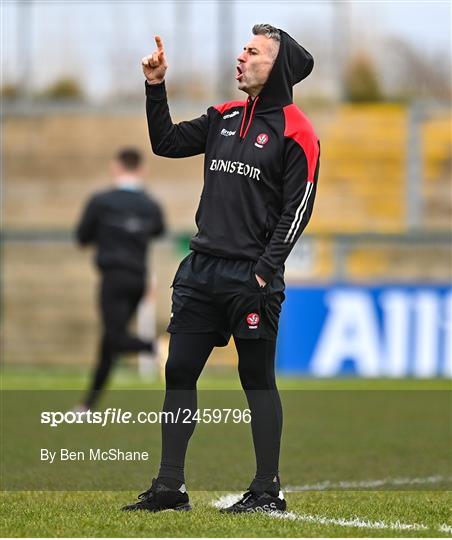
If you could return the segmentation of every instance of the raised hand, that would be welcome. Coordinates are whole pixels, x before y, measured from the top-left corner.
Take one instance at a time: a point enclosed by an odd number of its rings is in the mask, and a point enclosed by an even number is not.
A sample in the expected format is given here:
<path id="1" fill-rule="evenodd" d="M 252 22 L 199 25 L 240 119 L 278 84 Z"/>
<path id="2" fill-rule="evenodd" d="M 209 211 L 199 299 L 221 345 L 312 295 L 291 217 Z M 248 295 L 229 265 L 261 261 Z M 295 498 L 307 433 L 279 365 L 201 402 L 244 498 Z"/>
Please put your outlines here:
<path id="1" fill-rule="evenodd" d="M 162 40 L 160 36 L 155 36 L 155 41 L 157 48 L 151 55 L 147 56 L 142 59 L 142 66 L 143 72 L 147 80 L 151 84 L 156 84 L 161 83 L 164 79 L 168 65 L 166 61 L 163 44 Z"/>

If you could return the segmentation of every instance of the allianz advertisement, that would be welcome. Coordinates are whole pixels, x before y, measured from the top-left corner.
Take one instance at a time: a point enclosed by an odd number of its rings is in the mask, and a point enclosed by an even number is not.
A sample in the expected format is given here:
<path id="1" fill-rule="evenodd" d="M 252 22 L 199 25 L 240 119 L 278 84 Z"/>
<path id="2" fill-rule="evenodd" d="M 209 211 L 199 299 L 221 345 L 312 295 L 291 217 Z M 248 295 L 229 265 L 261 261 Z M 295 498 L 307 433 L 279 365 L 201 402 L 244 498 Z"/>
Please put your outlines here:
<path id="1" fill-rule="evenodd" d="M 281 374 L 301 374 L 319 377 L 328 377 L 354 375 L 364 377 L 452 377 L 452 286 L 396 285 L 366 286 L 346 286 L 335 284 L 327 286 L 297 287 L 288 286 L 280 323 L 278 343 L 278 369 Z"/>

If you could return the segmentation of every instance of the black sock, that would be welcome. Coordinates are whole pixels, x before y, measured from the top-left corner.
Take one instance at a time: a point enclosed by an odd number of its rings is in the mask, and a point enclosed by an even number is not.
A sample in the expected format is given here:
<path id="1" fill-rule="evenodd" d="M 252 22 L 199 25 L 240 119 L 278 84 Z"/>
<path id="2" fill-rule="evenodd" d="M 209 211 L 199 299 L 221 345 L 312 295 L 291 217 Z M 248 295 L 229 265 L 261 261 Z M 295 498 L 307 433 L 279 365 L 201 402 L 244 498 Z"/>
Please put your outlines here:
<path id="1" fill-rule="evenodd" d="M 256 475 L 251 484 L 249 490 L 260 492 L 266 492 L 276 497 L 278 496 L 280 489 L 280 484 L 279 477 L 274 475 Z"/>
<path id="2" fill-rule="evenodd" d="M 171 477 L 166 477 L 158 475 L 158 481 L 162 483 L 167 487 L 174 490 L 178 490 L 184 482 Z"/>

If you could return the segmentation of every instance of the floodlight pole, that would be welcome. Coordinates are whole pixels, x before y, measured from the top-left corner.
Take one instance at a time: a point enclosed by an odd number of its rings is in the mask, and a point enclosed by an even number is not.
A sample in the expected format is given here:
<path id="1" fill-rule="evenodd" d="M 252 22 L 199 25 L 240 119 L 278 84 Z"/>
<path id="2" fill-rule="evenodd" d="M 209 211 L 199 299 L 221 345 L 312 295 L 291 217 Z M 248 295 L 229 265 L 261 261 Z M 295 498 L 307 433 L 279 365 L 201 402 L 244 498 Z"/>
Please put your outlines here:
<path id="1" fill-rule="evenodd" d="M 406 223 L 408 230 L 419 230 L 423 224 L 423 200 L 422 196 L 423 174 L 423 163 L 422 140 L 421 128 L 426 116 L 421 103 L 413 102 L 408 110 L 408 121 L 406 155 Z"/>
<path id="2" fill-rule="evenodd" d="M 234 62 L 235 58 L 234 43 L 234 1 L 217 0 L 218 12 L 218 67 L 217 92 L 218 98 L 222 101 L 227 101 L 231 99 L 230 95 L 233 79 L 234 81 Z"/>
<path id="3" fill-rule="evenodd" d="M 178 45 L 177 54 L 177 59 L 178 63 L 177 68 L 178 77 L 184 81 L 186 76 L 190 77 L 193 73 L 193 57 L 191 53 L 192 47 L 191 48 L 192 38 L 189 31 L 190 25 L 190 17 L 191 3 L 189 0 L 183 1 L 179 1 L 175 0 L 175 25 Z"/>
<path id="4" fill-rule="evenodd" d="M 338 83 L 338 97 L 342 102 L 345 98 L 345 75 L 349 58 L 351 25 L 350 22 L 351 7 L 348 0 L 337 1 L 333 0 L 331 2 L 333 10 L 333 20 L 332 37 L 333 53 L 336 58 L 336 71 Z"/>
<path id="5" fill-rule="evenodd" d="M 18 0 L 17 7 L 17 40 L 18 64 L 19 67 L 18 88 L 20 96 L 24 99 L 28 98 L 30 94 L 30 86 L 33 80 L 32 51 L 31 46 L 32 16 L 32 0 Z"/>

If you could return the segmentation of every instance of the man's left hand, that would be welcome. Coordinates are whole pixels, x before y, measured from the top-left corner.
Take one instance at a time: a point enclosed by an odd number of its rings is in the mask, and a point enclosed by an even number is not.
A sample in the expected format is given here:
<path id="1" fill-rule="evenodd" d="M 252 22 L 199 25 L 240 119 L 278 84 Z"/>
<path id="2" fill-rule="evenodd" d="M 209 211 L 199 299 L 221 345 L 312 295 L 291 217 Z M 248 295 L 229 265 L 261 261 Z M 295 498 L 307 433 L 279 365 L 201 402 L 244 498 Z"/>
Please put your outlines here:
<path id="1" fill-rule="evenodd" d="M 264 279 L 259 276 L 260 275 L 255 274 L 256 279 L 259 284 L 261 288 L 265 287 L 267 283 L 266 283 Z"/>

